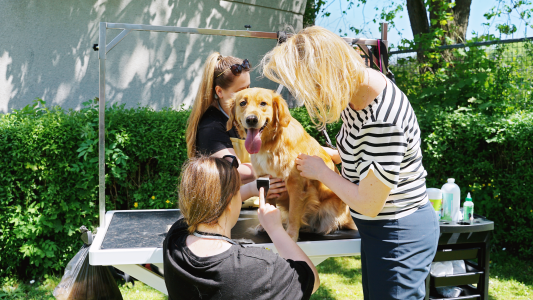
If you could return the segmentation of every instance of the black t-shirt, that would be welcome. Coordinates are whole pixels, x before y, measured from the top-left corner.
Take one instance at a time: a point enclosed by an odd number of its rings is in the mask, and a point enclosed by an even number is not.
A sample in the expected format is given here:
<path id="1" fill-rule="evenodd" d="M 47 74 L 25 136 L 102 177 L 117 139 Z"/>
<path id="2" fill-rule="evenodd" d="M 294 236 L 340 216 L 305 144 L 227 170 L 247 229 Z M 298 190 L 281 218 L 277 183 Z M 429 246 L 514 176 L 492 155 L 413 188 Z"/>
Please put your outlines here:
<path id="1" fill-rule="evenodd" d="M 205 155 L 211 155 L 221 150 L 228 148 L 233 148 L 230 138 L 239 138 L 235 128 L 233 128 L 229 131 L 226 130 L 226 125 L 228 118 L 218 109 L 212 106 L 210 106 L 203 115 L 198 125 L 196 140 L 196 148 L 198 153 Z"/>
<path id="2" fill-rule="evenodd" d="M 206 300 L 211 299 L 269 299 L 309 299 L 312 293 L 314 282 L 314 274 L 306 262 L 300 261 L 286 260 L 269 250 L 256 247 L 244 247 L 240 245 L 233 245 L 225 252 L 209 257 L 199 257 L 192 253 L 186 245 L 187 231 L 187 225 L 184 220 L 180 219 L 171 227 L 163 244 L 164 268 L 164 277 L 170 300 L 176 300 L 185 299 L 189 300 L 200 299 Z"/>

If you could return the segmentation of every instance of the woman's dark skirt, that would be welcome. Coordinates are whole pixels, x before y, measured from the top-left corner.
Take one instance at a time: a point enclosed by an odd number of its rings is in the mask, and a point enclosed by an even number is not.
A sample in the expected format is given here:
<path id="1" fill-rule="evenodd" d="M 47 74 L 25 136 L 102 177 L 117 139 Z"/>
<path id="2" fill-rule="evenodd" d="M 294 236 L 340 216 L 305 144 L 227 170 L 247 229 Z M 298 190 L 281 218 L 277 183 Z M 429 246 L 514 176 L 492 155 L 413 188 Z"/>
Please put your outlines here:
<path id="1" fill-rule="evenodd" d="M 425 293 L 425 280 L 429 273 L 430 267 L 436 252 L 439 235 L 439 224 L 433 208 L 428 201 L 415 212 L 405 217 L 394 220 L 364 220 L 353 218 L 361 234 L 361 249 L 362 283 L 365 300 L 402 299 L 400 300 L 424 299 Z"/>

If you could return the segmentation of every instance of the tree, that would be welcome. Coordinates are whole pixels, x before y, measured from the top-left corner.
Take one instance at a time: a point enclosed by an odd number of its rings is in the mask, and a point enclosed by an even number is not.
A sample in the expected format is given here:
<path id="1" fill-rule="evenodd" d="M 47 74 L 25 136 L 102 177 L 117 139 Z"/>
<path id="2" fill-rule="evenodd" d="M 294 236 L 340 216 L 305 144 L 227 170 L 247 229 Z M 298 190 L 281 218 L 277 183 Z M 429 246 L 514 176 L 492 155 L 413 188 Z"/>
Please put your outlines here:
<path id="1" fill-rule="evenodd" d="M 426 53 L 427 49 L 433 49 L 439 46 L 460 43 L 465 43 L 472 0 L 391 0 L 380 3 L 381 7 L 375 7 L 376 13 L 372 20 L 362 25 L 364 27 L 349 26 L 349 30 L 357 34 L 366 33 L 365 27 L 369 22 L 376 23 L 382 21 L 389 22 L 389 28 L 394 29 L 395 25 L 394 21 L 398 13 L 407 8 L 411 27 L 413 34 L 413 40 L 402 40 L 403 44 L 412 49 L 418 49 L 417 59 L 423 64 L 424 72 L 431 68 Z M 484 15 L 489 22 L 483 24 L 489 28 L 493 26 L 502 34 L 512 34 L 518 30 L 511 22 L 511 17 L 520 19 L 520 22 L 525 23 L 525 31 L 529 27 L 533 28 L 531 20 L 533 15 L 532 0 L 498 0 L 497 5 Z M 349 23 L 347 12 L 351 7 L 369 4 L 369 0 L 307 0 L 306 14 L 303 19 L 305 24 L 314 24 L 316 17 L 321 16 L 329 17 L 330 12 L 326 10 L 340 8 L 344 23 Z M 438 60 L 444 63 L 449 62 L 453 59 L 452 51 L 441 51 Z M 507 17 L 506 21 L 500 25 L 495 21 L 502 16 Z M 442 64 L 433 62 L 434 68 Z M 338 32 L 343 35 L 342 30 Z"/>
<path id="2" fill-rule="evenodd" d="M 465 42 L 472 0 L 455 0 L 453 3 L 452 0 L 437 0 L 433 1 L 415 0 L 406 0 L 406 4 L 413 34 L 414 37 L 424 34 L 430 33 L 431 27 L 439 28 L 445 32 L 445 36 L 454 42 Z M 429 22 L 428 19 L 428 9 L 429 11 Z"/>

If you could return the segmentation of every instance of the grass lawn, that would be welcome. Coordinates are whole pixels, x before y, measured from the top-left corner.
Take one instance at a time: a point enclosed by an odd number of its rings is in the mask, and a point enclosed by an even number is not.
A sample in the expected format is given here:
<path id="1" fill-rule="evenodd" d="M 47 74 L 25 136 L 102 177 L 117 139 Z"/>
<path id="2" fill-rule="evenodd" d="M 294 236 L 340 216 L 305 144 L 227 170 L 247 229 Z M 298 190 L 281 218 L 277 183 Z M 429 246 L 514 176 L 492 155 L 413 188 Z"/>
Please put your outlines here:
<path id="1" fill-rule="evenodd" d="M 533 262 L 524 262 L 515 257 L 508 255 L 504 252 L 491 254 L 492 260 L 490 269 L 489 299 L 533 299 Z M 350 257 L 329 258 L 318 266 L 321 282 L 321 288 L 310 298 L 316 300 L 363 299 L 361 281 L 360 256 Z M 27 283 L 13 282 L 4 285 L 0 291 L 0 299 L 54 299 L 51 293 L 61 278 L 51 276 L 37 281 L 32 284 Z M 128 300 L 151 300 L 168 299 L 165 295 L 137 281 L 134 287 L 130 284 L 120 286 L 123 297 Z"/>

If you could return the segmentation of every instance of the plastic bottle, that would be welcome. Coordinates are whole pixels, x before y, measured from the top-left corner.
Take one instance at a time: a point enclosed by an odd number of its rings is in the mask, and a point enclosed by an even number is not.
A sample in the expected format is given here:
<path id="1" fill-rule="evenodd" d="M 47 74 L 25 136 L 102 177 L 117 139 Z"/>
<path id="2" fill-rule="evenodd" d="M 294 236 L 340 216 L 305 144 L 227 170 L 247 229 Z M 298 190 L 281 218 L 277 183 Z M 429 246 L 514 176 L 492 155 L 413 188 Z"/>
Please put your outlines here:
<path id="1" fill-rule="evenodd" d="M 472 199 L 470 194 L 469 192 L 463 205 L 463 221 L 469 222 L 470 224 L 473 220 L 474 210 L 474 204 L 472 201 Z"/>
<path id="2" fill-rule="evenodd" d="M 461 221 L 460 214 L 460 190 L 459 186 L 455 182 L 455 178 L 449 178 L 446 183 L 442 186 L 441 190 L 443 194 L 443 208 L 442 219 L 448 219 L 449 221 L 446 209 L 452 209 L 448 212 L 452 221 L 457 222 Z M 450 208 L 446 205 L 451 199 L 451 203 Z"/>

